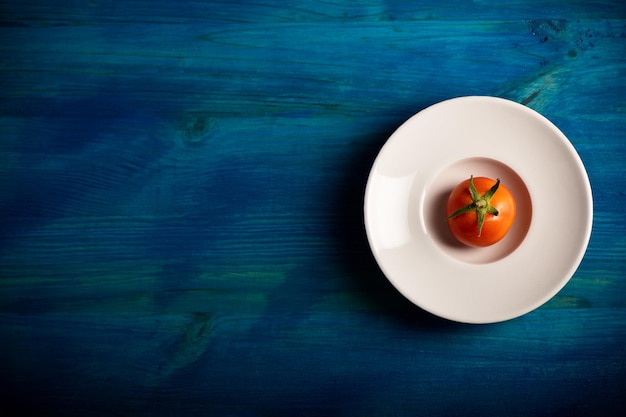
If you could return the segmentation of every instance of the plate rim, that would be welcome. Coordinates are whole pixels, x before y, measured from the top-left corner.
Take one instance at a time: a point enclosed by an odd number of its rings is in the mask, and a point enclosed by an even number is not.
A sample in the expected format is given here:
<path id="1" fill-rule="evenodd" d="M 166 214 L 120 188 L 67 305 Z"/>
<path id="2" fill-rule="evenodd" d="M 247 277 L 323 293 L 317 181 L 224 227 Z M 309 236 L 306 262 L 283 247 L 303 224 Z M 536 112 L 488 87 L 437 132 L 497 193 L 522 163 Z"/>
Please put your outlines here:
<path id="1" fill-rule="evenodd" d="M 574 145 L 564 133 L 552 122 L 546 117 L 537 111 L 520 103 L 501 97 L 481 95 L 455 97 L 440 101 L 426 107 L 409 117 L 395 129 L 380 148 L 376 157 L 370 168 L 365 189 L 363 210 L 365 230 L 370 249 L 378 265 L 386 279 L 407 299 L 425 311 L 448 320 L 464 323 L 475 324 L 485 324 L 506 321 L 525 315 L 537 309 L 551 299 L 566 286 L 580 266 L 588 249 L 593 227 L 594 214 L 593 209 L 593 194 L 588 173 L 584 164 Z M 586 205 L 583 211 L 584 224 L 583 237 L 578 244 L 578 251 L 575 256 L 571 257 L 567 272 L 559 280 L 555 280 L 552 289 L 520 311 L 489 320 L 477 320 L 446 313 L 426 306 L 416 301 L 412 295 L 405 292 L 403 288 L 396 283 L 381 261 L 374 245 L 371 227 L 369 219 L 369 204 L 371 200 L 372 184 L 376 169 L 395 135 L 405 128 L 417 118 L 427 112 L 449 104 L 453 102 L 472 101 L 488 101 L 505 106 L 510 106 L 519 111 L 525 112 L 551 130 L 569 150 L 567 157 L 576 164 L 577 173 L 584 177 L 583 192 Z"/>

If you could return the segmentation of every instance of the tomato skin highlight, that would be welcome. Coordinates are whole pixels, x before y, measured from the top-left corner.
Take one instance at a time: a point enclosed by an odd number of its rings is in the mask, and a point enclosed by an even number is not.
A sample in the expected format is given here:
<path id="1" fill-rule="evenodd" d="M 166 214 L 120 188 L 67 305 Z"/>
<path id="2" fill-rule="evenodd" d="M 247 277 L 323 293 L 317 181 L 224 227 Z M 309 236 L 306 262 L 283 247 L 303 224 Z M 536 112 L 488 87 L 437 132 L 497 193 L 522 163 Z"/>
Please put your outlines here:
<path id="1" fill-rule="evenodd" d="M 489 213 L 485 214 L 484 223 L 479 237 L 478 228 L 478 217 L 475 211 L 464 213 L 448 219 L 448 225 L 451 232 L 457 240 L 466 245 L 474 247 L 484 247 L 492 245 L 501 240 L 509 231 L 514 221 L 516 213 L 515 201 L 511 193 L 504 185 L 500 184 L 496 192 L 491 198 L 490 203 L 498 212 L 497 216 Z M 449 216 L 460 208 L 472 204 L 473 200 L 469 189 L 469 178 L 455 187 L 449 195 L 446 206 L 446 216 Z M 484 177 L 477 177 L 472 179 L 477 192 L 482 196 L 492 187 L 496 184 L 496 180 Z"/>

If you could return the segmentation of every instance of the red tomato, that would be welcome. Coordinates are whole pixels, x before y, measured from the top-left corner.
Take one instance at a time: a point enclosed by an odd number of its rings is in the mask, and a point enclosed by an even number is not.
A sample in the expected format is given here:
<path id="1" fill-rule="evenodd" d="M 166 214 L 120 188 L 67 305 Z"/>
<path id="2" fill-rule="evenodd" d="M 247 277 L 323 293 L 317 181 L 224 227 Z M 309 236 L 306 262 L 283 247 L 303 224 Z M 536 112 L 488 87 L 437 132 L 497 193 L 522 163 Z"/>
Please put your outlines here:
<path id="1" fill-rule="evenodd" d="M 484 247 L 492 245 L 501 240 L 507 233 L 511 227 L 515 218 L 516 208 L 514 198 L 509 190 L 497 180 L 484 177 L 473 178 L 472 176 L 455 187 L 448 199 L 446 207 L 446 214 L 450 230 L 457 240 L 469 246 L 478 247 Z"/>

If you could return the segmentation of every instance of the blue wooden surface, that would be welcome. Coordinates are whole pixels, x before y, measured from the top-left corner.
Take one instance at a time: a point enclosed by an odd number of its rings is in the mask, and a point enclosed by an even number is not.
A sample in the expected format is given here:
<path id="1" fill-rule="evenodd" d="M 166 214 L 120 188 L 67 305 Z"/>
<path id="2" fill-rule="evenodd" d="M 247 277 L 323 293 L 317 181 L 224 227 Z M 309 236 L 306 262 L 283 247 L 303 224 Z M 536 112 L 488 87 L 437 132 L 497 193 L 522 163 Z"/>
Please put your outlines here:
<path id="1" fill-rule="evenodd" d="M 626 140 L 626 7 L 622 1 L 422 1 L 373 0 L 348 3 L 328 1 L 158 1 L 92 2 L 3 1 L 0 22 L 0 376 L 3 410 L 72 416 L 273 416 L 314 415 L 357 416 L 483 416 L 622 415 L 626 410 L 626 227 L 624 221 Z M 461 325 L 435 318 L 408 303 L 387 282 L 370 255 L 362 225 L 362 194 L 369 167 L 388 135 L 410 115 L 440 100 L 463 95 L 492 95 L 519 101 L 549 117 L 571 139 L 587 168 L 595 199 L 594 227 L 587 255 L 569 284 L 549 303 L 521 318 L 493 325 Z"/>

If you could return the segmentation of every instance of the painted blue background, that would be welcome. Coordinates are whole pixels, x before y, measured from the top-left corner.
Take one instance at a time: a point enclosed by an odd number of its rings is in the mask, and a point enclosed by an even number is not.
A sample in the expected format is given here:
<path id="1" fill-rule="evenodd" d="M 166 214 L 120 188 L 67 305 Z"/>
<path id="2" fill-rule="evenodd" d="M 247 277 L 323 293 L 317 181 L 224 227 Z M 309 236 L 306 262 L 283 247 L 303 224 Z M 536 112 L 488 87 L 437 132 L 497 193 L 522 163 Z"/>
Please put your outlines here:
<path id="1" fill-rule="evenodd" d="M 626 139 L 626 8 L 621 1 L 419 1 L 373 0 L 347 3 L 331 1 L 63 1 L 25 0 L 2 3 L 0 21 L 0 377 L 3 408 L 19 415 L 33 410 L 43 415 L 88 416 L 268 416 L 319 415 L 352 416 L 492 416 L 621 415 L 626 411 L 626 228 L 624 224 Z M 462 95 L 492 95 L 518 101 L 546 115 L 571 139 L 587 168 L 595 199 L 594 229 L 585 259 L 567 286 L 550 302 L 524 317 L 495 325 L 466 326 L 434 318 L 403 299 L 381 274 L 368 249 L 362 222 L 363 190 L 370 165 L 389 134 L 413 113 L 441 100 Z"/>

